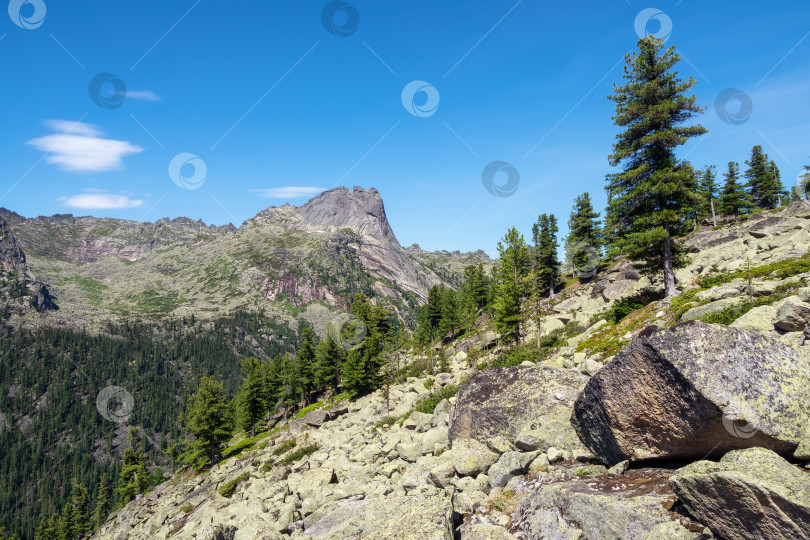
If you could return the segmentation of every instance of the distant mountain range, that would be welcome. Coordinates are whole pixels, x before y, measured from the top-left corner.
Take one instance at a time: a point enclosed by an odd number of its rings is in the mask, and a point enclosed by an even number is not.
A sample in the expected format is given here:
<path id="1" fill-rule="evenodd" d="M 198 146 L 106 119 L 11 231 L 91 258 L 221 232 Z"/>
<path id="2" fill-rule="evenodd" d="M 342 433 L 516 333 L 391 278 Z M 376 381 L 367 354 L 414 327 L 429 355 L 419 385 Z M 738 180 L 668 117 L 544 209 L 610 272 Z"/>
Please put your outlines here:
<path id="1" fill-rule="evenodd" d="M 237 228 L 230 224 L 218 227 L 186 218 L 162 219 L 151 224 L 110 218 L 78 217 L 67 214 L 27 219 L 7 209 L 0 209 L 0 230 L 4 268 L 17 268 L 16 277 L 22 279 L 30 297 L 19 299 L 12 320 L 36 319 L 38 324 L 93 328 L 127 316 L 144 319 L 194 316 L 210 320 L 240 310 L 263 310 L 294 328 L 302 318 L 322 333 L 337 309 L 345 308 L 353 293 L 362 292 L 395 308 L 405 323 L 412 323 L 414 311 L 434 285 L 459 286 L 465 265 L 482 263 L 488 270 L 494 262 L 481 250 L 473 253 L 425 252 L 416 245 L 404 249 L 398 242 L 386 216 L 382 198 L 375 189 L 339 187 L 325 192 L 301 206 L 269 207 Z M 18 286 L 17 297 L 25 296 Z"/>

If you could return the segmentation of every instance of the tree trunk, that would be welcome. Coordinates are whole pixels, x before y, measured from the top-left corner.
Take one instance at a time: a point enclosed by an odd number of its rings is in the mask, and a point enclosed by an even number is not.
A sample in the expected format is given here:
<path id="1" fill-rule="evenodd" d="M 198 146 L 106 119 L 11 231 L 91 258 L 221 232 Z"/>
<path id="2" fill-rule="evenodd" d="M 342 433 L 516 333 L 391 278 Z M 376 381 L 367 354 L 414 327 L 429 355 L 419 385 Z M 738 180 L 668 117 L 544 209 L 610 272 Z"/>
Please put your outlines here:
<path id="1" fill-rule="evenodd" d="M 665 296 L 668 298 L 676 297 L 679 293 L 675 285 L 675 280 L 673 264 L 673 258 L 672 251 L 671 238 L 668 234 L 665 241 L 664 252 L 663 256 Z"/>
<path id="2" fill-rule="evenodd" d="M 713 224 L 715 228 L 717 227 L 717 223 L 714 205 L 713 200 L 711 197 L 710 202 L 711 210 L 712 214 Z"/>
<path id="3" fill-rule="evenodd" d="M 555 284 L 553 278 L 550 281 L 550 287 L 549 298 L 555 298 Z"/>

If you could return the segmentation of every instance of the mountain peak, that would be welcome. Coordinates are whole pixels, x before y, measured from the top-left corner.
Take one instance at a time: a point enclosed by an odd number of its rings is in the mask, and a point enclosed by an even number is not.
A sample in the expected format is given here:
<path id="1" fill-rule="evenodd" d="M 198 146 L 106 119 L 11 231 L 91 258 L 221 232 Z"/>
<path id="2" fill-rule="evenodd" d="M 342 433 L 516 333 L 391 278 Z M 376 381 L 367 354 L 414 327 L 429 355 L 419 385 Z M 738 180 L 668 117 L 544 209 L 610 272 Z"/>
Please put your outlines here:
<path id="1" fill-rule="evenodd" d="M 312 226 L 323 229 L 331 227 L 338 228 L 348 227 L 356 229 L 360 234 L 377 237 L 385 237 L 397 241 L 387 219 L 382 198 L 377 190 L 373 187 L 367 190 L 361 187 L 355 186 L 351 192 L 345 187 L 335 188 L 324 192 L 309 201 L 298 209 L 298 213 L 305 222 Z"/>

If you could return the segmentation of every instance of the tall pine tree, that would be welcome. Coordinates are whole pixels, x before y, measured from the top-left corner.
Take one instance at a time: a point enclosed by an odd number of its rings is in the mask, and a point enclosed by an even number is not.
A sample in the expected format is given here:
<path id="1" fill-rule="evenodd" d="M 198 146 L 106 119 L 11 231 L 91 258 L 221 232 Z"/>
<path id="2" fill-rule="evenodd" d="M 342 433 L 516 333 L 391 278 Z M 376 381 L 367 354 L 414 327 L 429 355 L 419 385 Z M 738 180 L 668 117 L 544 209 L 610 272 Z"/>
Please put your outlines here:
<path id="1" fill-rule="evenodd" d="M 96 528 L 101 527 L 105 522 L 111 510 L 112 506 L 110 484 L 108 473 L 103 473 L 100 481 L 98 490 L 95 511 L 94 509 L 93 521 Z"/>
<path id="2" fill-rule="evenodd" d="M 494 306 L 496 326 L 499 332 L 516 343 L 520 343 L 522 316 L 522 306 L 528 292 L 527 279 L 531 264 L 530 250 L 522 235 L 514 227 L 509 229 L 504 237 L 497 245 L 500 263 L 497 275 L 496 295 L 494 301 Z"/>
<path id="3" fill-rule="evenodd" d="M 716 170 L 714 166 L 707 166 L 701 175 L 699 186 L 699 191 L 701 198 L 699 213 L 699 217 L 711 217 L 713 226 L 717 226 L 715 203 L 718 197 L 718 187 L 716 181 Z"/>
<path id="4" fill-rule="evenodd" d="M 763 151 L 761 145 L 757 145 L 752 148 L 750 159 L 745 162 L 748 167 L 744 174 L 747 181 L 752 204 L 757 208 L 772 209 L 779 206 L 784 189 L 782 185 L 778 170 L 775 165 Z"/>
<path id="5" fill-rule="evenodd" d="M 739 181 L 739 164 L 735 162 L 729 162 L 727 171 L 724 175 L 725 180 L 720 197 L 720 204 L 721 212 L 725 215 L 734 215 L 735 221 L 739 221 L 739 216 L 753 206 L 750 195 Z"/>
<path id="6" fill-rule="evenodd" d="M 241 387 L 237 395 L 238 424 L 240 428 L 250 433 L 251 437 L 255 435 L 257 425 L 265 416 L 267 409 L 268 399 L 264 377 L 264 369 L 260 360 L 254 357 L 242 359 L 242 367 L 245 371 L 245 376 Z"/>
<path id="7" fill-rule="evenodd" d="M 118 498 L 124 503 L 134 500 L 136 496 L 144 492 L 148 484 L 148 473 L 145 464 L 145 458 L 139 429 L 134 427 L 129 430 L 128 439 L 129 447 L 125 450 L 119 475 L 117 488 Z"/>
<path id="8" fill-rule="evenodd" d="M 223 384 L 210 377 L 203 377 L 200 381 L 196 391 L 189 400 L 185 426 L 193 439 L 182 461 L 193 466 L 198 470 L 215 463 L 226 442 L 230 439 L 232 432 L 232 426 L 228 408 L 228 400 Z"/>
<path id="9" fill-rule="evenodd" d="M 680 58 L 673 47 L 664 51 L 662 40 L 649 36 L 638 41 L 639 53 L 626 56 L 623 86 L 614 85 L 614 94 L 609 98 L 616 103 L 614 122 L 626 130 L 618 136 L 609 159 L 611 166 L 623 165 L 623 172 L 608 175 L 608 223 L 612 226 L 613 240 L 617 248 L 632 260 L 641 262 L 641 269 L 649 274 L 663 271 L 665 293 L 668 298 L 678 294 L 675 282 L 674 268 L 684 263 L 680 245 L 675 239 L 689 232 L 688 214 L 694 207 L 696 198 L 694 173 L 692 169 L 676 159 L 675 149 L 692 138 L 707 133 L 701 125 L 682 125 L 703 110 L 696 104 L 696 96 L 686 94 L 695 84 L 694 79 L 680 80 L 674 68 Z"/>
<path id="10" fill-rule="evenodd" d="M 569 233 L 565 241 L 566 262 L 572 270 L 573 275 L 577 275 L 577 269 L 589 268 L 598 261 L 592 260 L 599 257 L 602 244 L 602 236 L 600 228 L 601 223 L 598 219 L 600 214 L 594 211 L 589 193 L 585 192 L 575 198 L 574 204 L 568 221 Z"/>

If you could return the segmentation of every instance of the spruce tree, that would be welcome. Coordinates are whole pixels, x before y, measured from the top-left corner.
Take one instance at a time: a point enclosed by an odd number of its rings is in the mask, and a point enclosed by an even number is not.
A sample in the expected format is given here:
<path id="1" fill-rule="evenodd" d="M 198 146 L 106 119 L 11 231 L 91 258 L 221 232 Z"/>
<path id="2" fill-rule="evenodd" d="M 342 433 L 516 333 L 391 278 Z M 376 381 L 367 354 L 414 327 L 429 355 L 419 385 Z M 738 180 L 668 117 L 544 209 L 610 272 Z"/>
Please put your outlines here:
<path id="1" fill-rule="evenodd" d="M 124 504 L 133 500 L 140 494 L 144 492 L 148 484 L 148 474 L 145 464 L 145 458 L 140 435 L 139 428 L 133 427 L 129 430 L 128 439 L 129 448 L 125 449 L 119 475 L 117 491 L 118 497 Z"/>
<path id="2" fill-rule="evenodd" d="M 242 360 L 241 366 L 245 371 L 245 376 L 241 387 L 237 395 L 238 421 L 240 428 L 250 433 L 251 437 L 255 436 L 257 424 L 263 419 L 267 410 L 268 397 L 266 393 L 266 387 L 263 375 L 263 367 L 261 361 L 253 356 Z"/>
<path id="3" fill-rule="evenodd" d="M 55 514 L 50 516 L 42 518 L 39 525 L 35 531 L 34 540 L 59 540 L 59 514 Z"/>
<path id="4" fill-rule="evenodd" d="M 718 197 L 718 187 L 716 181 L 715 166 L 707 166 L 701 175 L 700 182 L 700 186 L 701 204 L 699 212 L 700 216 L 710 216 L 715 227 L 717 226 L 715 205 L 715 201 Z"/>
<path id="5" fill-rule="evenodd" d="M 750 195 L 739 181 L 739 164 L 735 162 L 729 162 L 727 171 L 724 175 L 725 180 L 720 197 L 720 204 L 721 212 L 725 215 L 733 215 L 737 222 L 740 215 L 752 207 L 752 203 Z"/>
<path id="6" fill-rule="evenodd" d="M 83 486 L 75 479 L 72 480 L 73 491 L 71 497 L 71 502 L 73 515 L 71 520 L 73 524 L 73 529 L 77 537 L 83 537 L 90 533 L 91 529 L 91 525 L 89 515 L 89 497 L 87 489 Z"/>
<path id="7" fill-rule="evenodd" d="M 558 243 L 556 235 L 558 231 L 557 221 L 554 215 L 541 214 L 533 227 L 533 239 L 534 245 L 533 254 L 534 260 L 532 276 L 534 290 L 538 296 L 554 297 L 556 284 L 559 277 L 559 262 L 557 258 Z"/>
<path id="8" fill-rule="evenodd" d="M 302 400 L 305 406 L 309 403 L 309 395 L 315 388 L 315 358 L 314 333 L 311 327 L 305 327 L 302 332 L 301 345 L 296 354 L 296 361 L 299 372 L 299 383 L 302 395 Z"/>
<path id="9" fill-rule="evenodd" d="M 775 165 L 763 151 L 761 145 L 757 145 L 752 148 L 750 159 L 745 162 L 748 167 L 744 174 L 747 181 L 752 204 L 757 208 L 770 209 L 778 207 L 784 191 L 778 169 Z"/>
<path id="10" fill-rule="evenodd" d="M 572 272 L 576 275 L 578 269 L 588 267 L 597 262 L 592 259 L 599 255 L 602 243 L 600 227 L 601 223 L 598 219 L 600 214 L 594 211 L 589 193 L 585 192 L 575 198 L 574 204 L 568 221 L 569 233 L 565 241 L 566 262 L 572 268 Z"/>
<path id="11" fill-rule="evenodd" d="M 183 461 L 193 466 L 199 470 L 216 462 L 217 457 L 231 436 L 232 431 L 231 420 L 228 413 L 228 400 L 223 384 L 210 377 L 202 377 L 196 390 L 189 401 L 186 418 L 186 428 L 194 439 L 183 459 Z"/>
<path id="12" fill-rule="evenodd" d="M 332 388 L 333 392 L 337 393 L 339 387 L 341 375 L 341 368 L 346 357 L 346 351 L 334 342 L 331 336 L 327 335 L 318 345 L 316 349 L 316 362 L 315 371 L 316 379 L 320 388 Z"/>
<path id="13" fill-rule="evenodd" d="M 73 521 L 74 511 L 72 503 L 68 501 L 63 508 L 59 518 L 57 532 L 59 540 L 75 540 L 77 536 L 75 525 Z"/>
<path id="14" fill-rule="evenodd" d="M 461 323 L 459 309 L 458 295 L 454 291 L 448 290 L 443 294 L 442 315 L 439 326 L 440 335 L 444 336 L 448 334 L 454 335 Z"/>
<path id="15" fill-rule="evenodd" d="M 609 98 L 616 103 L 614 122 L 627 130 L 617 136 L 609 161 L 612 166 L 623 165 L 623 172 L 608 175 L 608 223 L 611 227 L 615 247 L 634 261 L 640 262 L 641 270 L 648 274 L 663 271 L 665 295 L 672 298 L 678 293 L 673 269 L 685 263 L 680 244 L 676 239 L 691 231 L 687 217 L 696 202 L 695 181 L 692 169 L 676 159 L 675 149 L 692 138 L 707 133 L 701 125 L 683 125 L 703 110 L 697 105 L 695 96 L 686 94 L 695 84 L 694 79 L 680 80 L 674 68 L 680 58 L 673 47 L 663 52 L 663 41 L 649 35 L 638 42 L 639 52 L 626 57 L 623 86 L 614 85 L 614 94 Z"/>
<path id="16" fill-rule="evenodd" d="M 95 510 L 94 509 L 93 521 L 96 528 L 101 527 L 105 522 L 112 508 L 110 484 L 108 473 L 103 473 L 99 485 Z"/>
<path id="17" fill-rule="evenodd" d="M 522 317 L 522 304 L 527 294 L 527 278 L 530 267 L 530 250 L 523 237 L 513 226 L 497 245 L 499 256 L 500 265 L 497 275 L 496 293 L 493 305 L 495 313 L 496 326 L 499 332 L 516 343 L 520 343 Z"/>
<path id="18" fill-rule="evenodd" d="M 804 171 L 798 178 L 793 190 L 798 200 L 804 199 L 805 200 L 810 199 L 810 165 L 804 165 Z"/>

